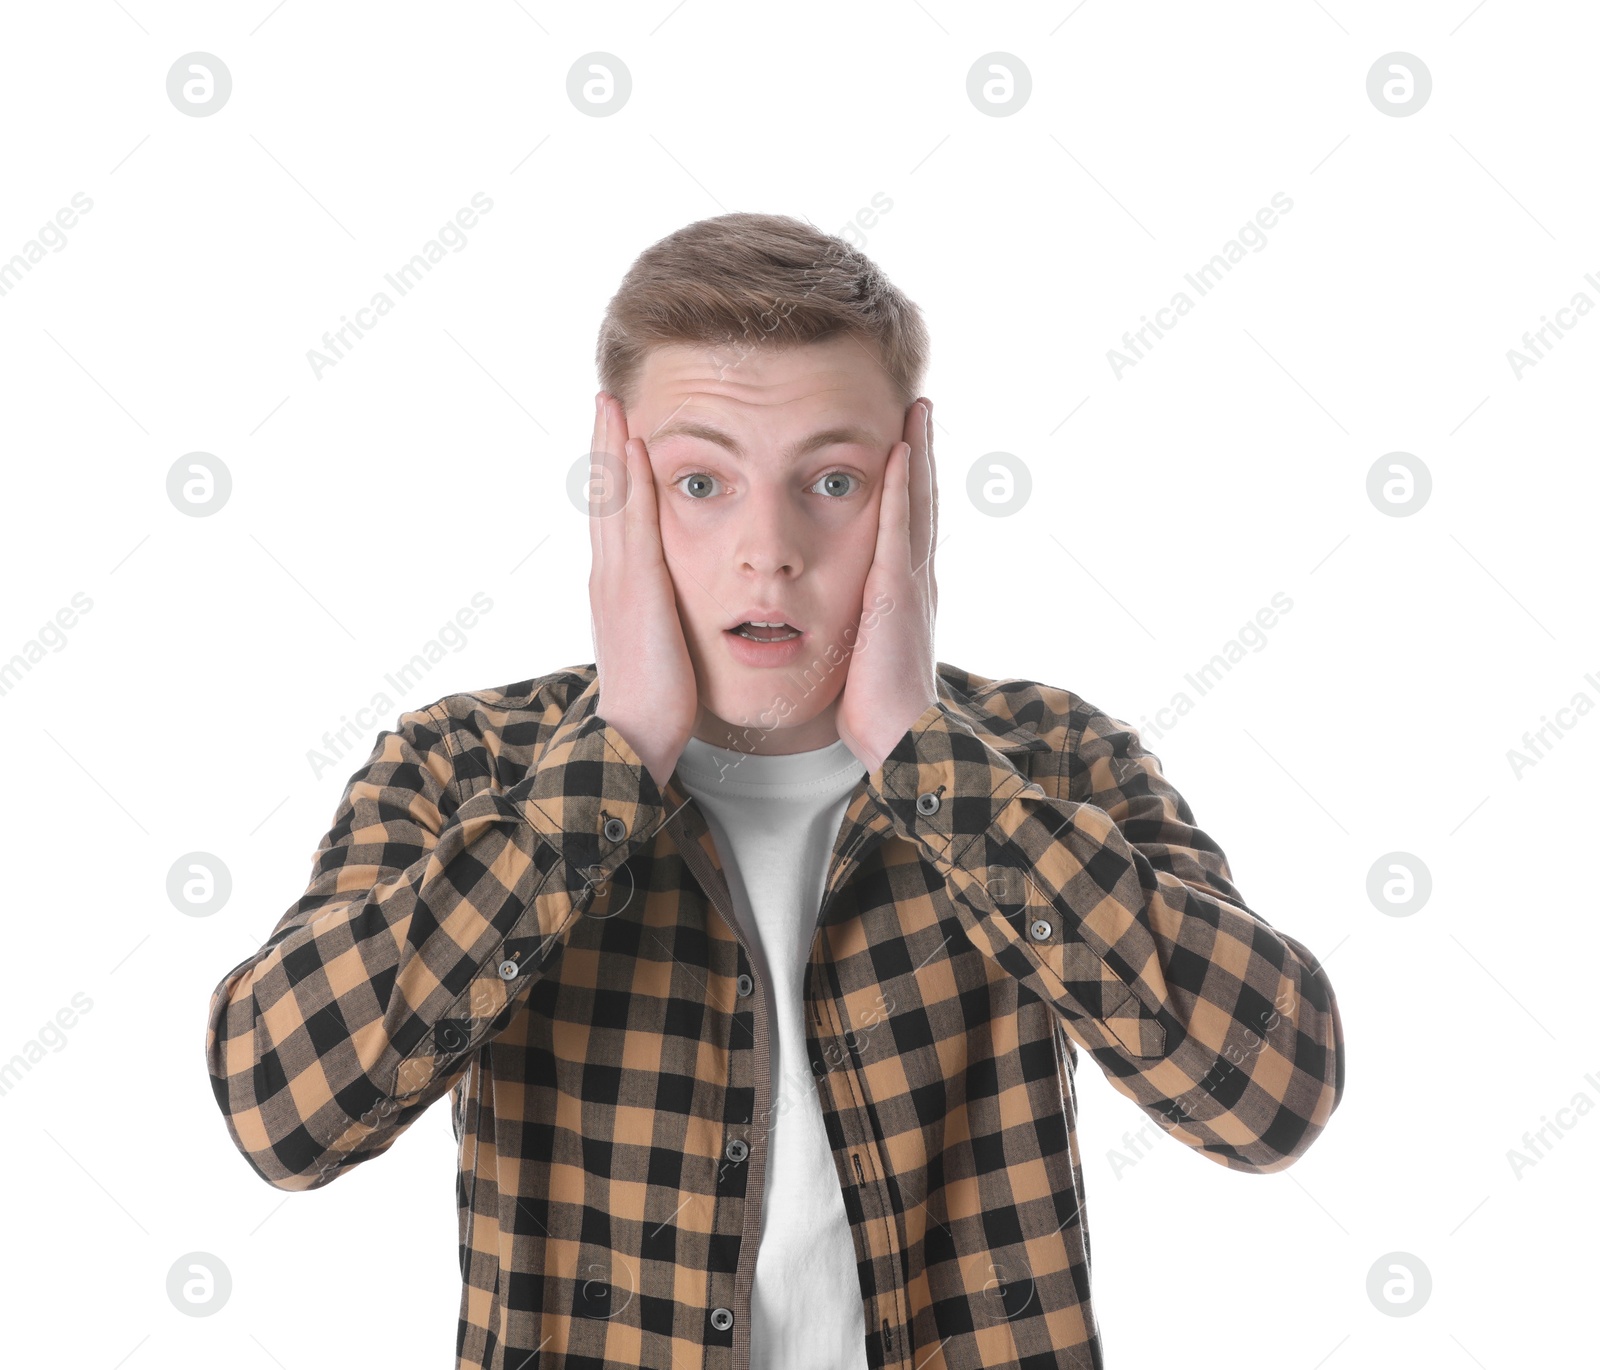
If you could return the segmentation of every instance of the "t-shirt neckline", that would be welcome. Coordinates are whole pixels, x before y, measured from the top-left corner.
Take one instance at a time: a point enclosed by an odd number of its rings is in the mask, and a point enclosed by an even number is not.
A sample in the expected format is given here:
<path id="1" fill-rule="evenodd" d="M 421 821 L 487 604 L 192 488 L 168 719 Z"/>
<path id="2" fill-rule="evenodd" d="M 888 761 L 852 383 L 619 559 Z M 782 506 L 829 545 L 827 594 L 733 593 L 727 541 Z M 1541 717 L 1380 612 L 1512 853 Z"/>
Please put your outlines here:
<path id="1" fill-rule="evenodd" d="M 716 746 L 691 736 L 679 758 L 678 767 L 687 781 L 705 786 L 748 788 L 753 792 L 850 777 L 852 781 L 866 770 L 842 739 L 816 749 L 781 755 L 765 755 Z"/>

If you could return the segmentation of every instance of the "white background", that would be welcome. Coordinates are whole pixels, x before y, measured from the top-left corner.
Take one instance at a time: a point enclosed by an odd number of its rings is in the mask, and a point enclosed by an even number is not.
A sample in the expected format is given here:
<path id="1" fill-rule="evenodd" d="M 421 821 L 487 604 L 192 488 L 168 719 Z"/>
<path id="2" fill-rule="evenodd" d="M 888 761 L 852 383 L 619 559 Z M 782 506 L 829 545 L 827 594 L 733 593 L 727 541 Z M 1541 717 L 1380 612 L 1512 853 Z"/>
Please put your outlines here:
<path id="1" fill-rule="evenodd" d="M 0 64 L 5 139 L 0 263 L 82 192 L 93 208 L 0 298 L 6 508 L 0 663 L 81 593 L 93 607 L 4 694 L 9 858 L 0 1062 L 22 1052 L 77 994 L 92 1005 L 1 1098 L 11 1275 L 4 1340 L 14 1364 L 63 1351 L 80 1367 L 449 1365 L 459 1292 L 449 1107 L 439 1104 L 385 1158 L 316 1193 L 283 1195 L 254 1178 L 225 1135 L 201 1054 L 209 993 L 298 897 L 344 781 L 402 709 L 590 660 L 587 528 L 564 496 L 568 468 L 588 448 L 599 315 L 636 253 L 685 222 L 736 209 L 791 213 L 836 232 L 881 192 L 893 205 L 858 236 L 929 320 L 941 495 L 939 659 L 1064 686 L 1136 726 L 1223 850 L 1251 907 L 1325 957 L 1348 1035 L 1348 1090 L 1326 1133 L 1290 1171 L 1235 1174 L 1166 1139 L 1131 1168 L 1111 1159 L 1144 1117 L 1079 1058 L 1095 1302 L 1110 1367 L 1513 1367 L 1593 1354 L 1591 1242 L 1600 1118 L 1586 1113 L 1519 1178 L 1507 1152 L 1580 1093 L 1600 1104 L 1600 1047 L 1593 1021 L 1596 718 L 1587 713 L 1519 776 L 1507 753 L 1578 694 L 1600 700 L 1600 648 L 1591 604 L 1598 318 L 1586 316 L 1519 377 L 1506 353 L 1581 290 L 1600 303 L 1593 69 L 1600 27 L 1589 5 L 1305 3 L 811 4 L 187 4 L 8 6 Z M 425 280 L 319 379 L 306 355 L 481 190 L 494 207 Z M 1120 377 L 1106 355 L 1281 191 L 1294 202 L 1266 240 Z M 1294 607 L 1172 728 L 1155 714 L 1280 591 Z M 222 1259 L 234 1292 L 215 1317 L 183 1317 L 166 1297 L 168 1269 L 190 1251 Z M 216 115 L 189 118 L 166 95 L 168 68 L 196 50 L 227 63 L 234 90 Z M 1385 1317 L 1365 1292 L 1372 1263 L 1398 1250 L 1427 1264 L 1433 1295 L 1412 1317 Z M 213 917 L 186 917 L 165 893 L 172 863 L 198 850 L 227 866 L 234 893 Z M 166 495 L 169 468 L 197 450 L 227 465 L 233 494 L 214 517 L 185 517 Z M 598 50 L 628 65 L 633 94 L 611 117 L 581 113 L 565 91 L 573 61 Z M 1428 65 L 1433 94 L 1416 114 L 1391 118 L 1367 98 L 1368 68 L 1398 50 Z M 998 450 L 1032 472 L 1028 506 L 997 520 L 965 498 L 967 470 Z M 1427 465 L 1433 493 L 1420 512 L 1393 518 L 1367 498 L 1367 471 L 1395 450 Z M 1022 60 L 1033 92 L 1016 114 L 991 118 L 967 98 L 967 71 L 992 51 Z M 383 682 L 480 591 L 494 606 L 414 690 L 397 696 Z M 1408 918 L 1368 900 L 1368 870 L 1396 850 L 1427 866 L 1433 895 Z M 307 756 L 348 717 L 361 738 L 319 775 Z"/>

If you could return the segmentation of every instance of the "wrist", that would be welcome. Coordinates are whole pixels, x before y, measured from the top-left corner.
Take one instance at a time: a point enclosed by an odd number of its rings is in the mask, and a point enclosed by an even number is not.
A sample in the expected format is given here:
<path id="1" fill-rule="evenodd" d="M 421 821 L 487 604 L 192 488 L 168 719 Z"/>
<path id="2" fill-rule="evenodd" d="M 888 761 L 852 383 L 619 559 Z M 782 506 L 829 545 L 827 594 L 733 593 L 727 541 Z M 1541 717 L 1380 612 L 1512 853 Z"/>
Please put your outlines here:
<path id="1" fill-rule="evenodd" d="M 660 789 L 665 789 L 665 781 L 673 773 L 681 747 L 675 750 L 665 749 L 646 740 L 648 736 L 647 730 L 636 723 L 630 722 L 627 716 L 604 714 L 601 720 L 618 735 L 626 749 L 642 768 L 648 770 Z"/>

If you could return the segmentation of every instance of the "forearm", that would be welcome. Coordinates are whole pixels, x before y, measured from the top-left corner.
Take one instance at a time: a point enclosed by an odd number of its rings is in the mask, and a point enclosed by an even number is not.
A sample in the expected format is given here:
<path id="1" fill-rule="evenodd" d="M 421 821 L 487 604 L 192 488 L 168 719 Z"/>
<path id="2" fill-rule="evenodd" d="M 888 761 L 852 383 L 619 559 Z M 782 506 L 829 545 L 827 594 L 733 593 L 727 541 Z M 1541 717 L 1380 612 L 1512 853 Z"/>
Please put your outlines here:
<path id="1" fill-rule="evenodd" d="M 457 1080 L 478 1048 L 502 1029 L 599 883 L 659 827 L 660 795 L 621 736 L 596 717 L 558 731 L 529 776 L 502 792 L 483 791 L 454 808 L 448 766 L 424 715 L 407 715 L 400 731 L 382 735 L 373 757 L 347 786 L 333 827 L 318 848 L 313 881 L 258 952 L 229 972 L 210 999 L 206 1050 L 213 1088 L 234 1142 L 265 1180 L 283 1189 L 309 1189 L 383 1150 Z M 586 796 L 572 778 L 604 756 L 630 764 L 606 766 L 607 794 Z M 625 833 L 607 837 L 605 814 L 623 819 Z"/>
<path id="2" fill-rule="evenodd" d="M 971 941 L 1061 1014 L 1068 1033 L 1097 1060 L 1115 1087 L 1162 1121 L 1173 1136 L 1230 1168 L 1264 1171 L 1281 1168 L 1303 1153 L 1326 1124 L 1342 1090 L 1342 1031 L 1331 987 L 1307 950 L 1248 910 L 1229 878 L 1224 857 L 1132 734 L 1105 719 L 1075 739 L 1079 799 L 1054 776 L 1035 782 L 936 707 L 923 716 L 869 781 L 895 816 L 896 826 L 944 876 Z M 937 793 L 938 806 L 916 801 Z"/>

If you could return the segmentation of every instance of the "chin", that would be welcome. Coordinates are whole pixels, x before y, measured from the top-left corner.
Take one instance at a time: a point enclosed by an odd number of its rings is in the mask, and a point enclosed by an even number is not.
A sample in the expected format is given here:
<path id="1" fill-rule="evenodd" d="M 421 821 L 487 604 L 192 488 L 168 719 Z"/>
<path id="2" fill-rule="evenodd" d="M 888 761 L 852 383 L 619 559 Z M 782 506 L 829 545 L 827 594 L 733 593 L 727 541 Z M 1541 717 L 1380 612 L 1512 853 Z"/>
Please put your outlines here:
<path id="1" fill-rule="evenodd" d="M 807 689 L 808 682 L 798 673 L 762 672 L 757 679 L 734 681 L 724 678 L 713 681 L 711 689 L 700 699 L 701 707 L 736 730 L 745 728 L 761 732 L 781 731 L 808 723 L 828 708 L 836 692 L 827 692 L 827 683 Z"/>

